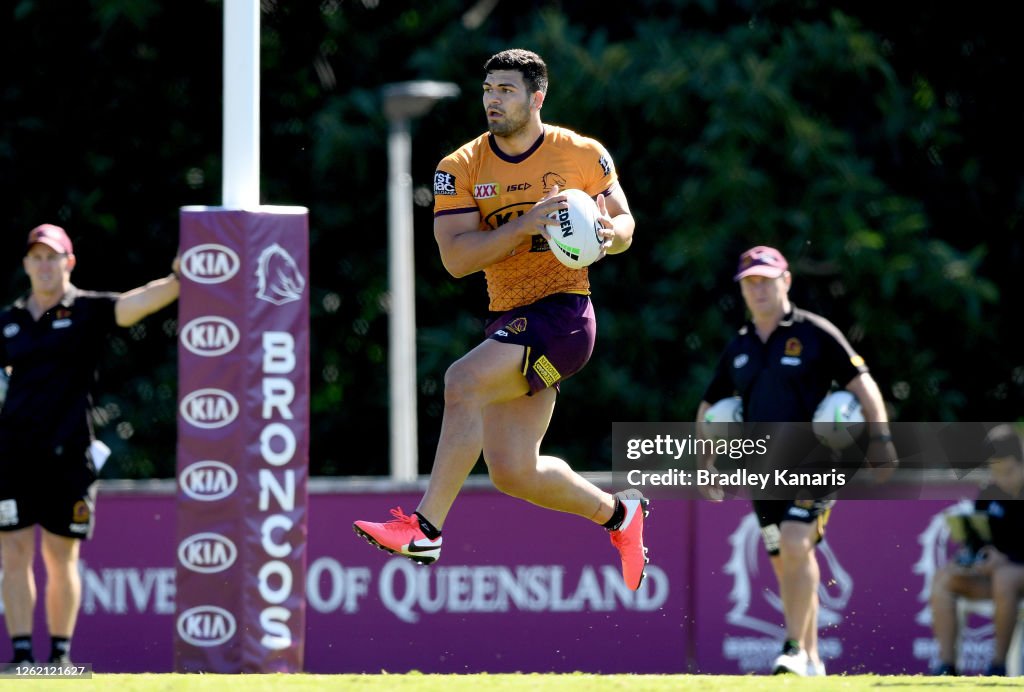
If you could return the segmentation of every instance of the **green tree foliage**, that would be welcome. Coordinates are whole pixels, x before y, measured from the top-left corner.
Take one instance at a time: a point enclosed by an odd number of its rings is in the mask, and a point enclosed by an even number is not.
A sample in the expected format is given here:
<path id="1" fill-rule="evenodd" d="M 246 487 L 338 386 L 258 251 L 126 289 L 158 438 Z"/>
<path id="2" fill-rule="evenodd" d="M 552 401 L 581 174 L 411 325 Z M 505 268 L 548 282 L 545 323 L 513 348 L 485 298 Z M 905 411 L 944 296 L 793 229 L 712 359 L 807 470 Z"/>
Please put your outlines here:
<path id="1" fill-rule="evenodd" d="M 386 473 L 388 454 L 387 373 L 387 128 L 378 93 L 383 84 L 413 79 L 451 80 L 463 90 L 414 123 L 413 164 L 416 239 L 421 471 L 429 470 L 443 409 L 443 371 L 479 338 L 486 302 L 481 275 L 454 280 L 441 268 L 431 231 L 431 177 L 439 158 L 484 130 L 479 87 L 485 57 L 510 45 L 531 48 L 546 56 L 552 77 L 544 118 L 604 141 L 615 159 L 638 223 L 633 249 L 595 265 L 591 274 L 600 331 L 592 364 L 564 385 L 546 446 L 582 469 L 608 469 L 612 421 L 691 420 L 718 353 L 745 316 L 732 275 L 737 255 L 750 244 L 776 244 L 794 264 L 794 301 L 836 321 L 868 360 L 898 420 L 1006 420 L 1019 418 L 1024 396 L 1024 363 L 1011 338 L 1019 298 L 1021 173 L 1013 157 L 1019 146 L 1019 111 L 1001 107 L 1021 59 L 1000 16 L 912 6 L 862 7 L 862 3 L 638 1 L 610 14 L 578 1 L 382 3 L 370 0 L 263 1 L 261 195 L 267 204 L 300 204 L 311 209 L 312 400 L 312 473 L 354 475 Z M 0 52 L 7 67 L 0 91 L 0 189 L 8 220 L 2 239 L 7 301 L 26 289 L 19 263 L 25 231 L 43 220 L 64 224 L 77 244 L 76 284 L 122 291 L 163 273 L 176 248 L 179 206 L 220 203 L 221 3 L 207 0 L 15 0 L 0 25 Z M 116 449 L 108 474 L 128 477 L 173 475 L 176 379 L 175 312 L 170 308 L 112 340 L 100 413 L 101 436 Z"/>

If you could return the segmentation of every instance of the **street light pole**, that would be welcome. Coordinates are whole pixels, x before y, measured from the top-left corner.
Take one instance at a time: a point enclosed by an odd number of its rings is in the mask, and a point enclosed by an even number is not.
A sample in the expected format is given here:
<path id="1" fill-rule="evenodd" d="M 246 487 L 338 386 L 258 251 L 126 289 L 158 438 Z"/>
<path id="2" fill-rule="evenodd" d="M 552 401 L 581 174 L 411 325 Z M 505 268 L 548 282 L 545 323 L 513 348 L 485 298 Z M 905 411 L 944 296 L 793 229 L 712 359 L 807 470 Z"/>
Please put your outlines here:
<path id="1" fill-rule="evenodd" d="M 418 475 L 416 360 L 415 284 L 411 160 L 410 121 L 427 113 L 438 100 L 458 96 L 459 90 L 456 84 L 430 81 L 413 81 L 386 85 L 382 90 L 385 114 L 389 121 L 388 154 L 389 171 L 388 197 L 389 287 L 390 292 L 389 345 L 390 476 L 393 480 L 403 482 L 414 481 Z"/>

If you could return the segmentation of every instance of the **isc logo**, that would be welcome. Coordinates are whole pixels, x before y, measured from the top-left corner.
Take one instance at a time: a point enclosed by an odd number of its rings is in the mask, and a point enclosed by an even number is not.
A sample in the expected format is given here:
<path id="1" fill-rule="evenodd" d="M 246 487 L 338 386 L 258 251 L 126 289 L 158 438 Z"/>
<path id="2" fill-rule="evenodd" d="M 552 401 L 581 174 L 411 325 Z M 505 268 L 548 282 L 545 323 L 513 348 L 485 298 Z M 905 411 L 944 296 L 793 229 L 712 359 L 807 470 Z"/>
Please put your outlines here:
<path id="1" fill-rule="evenodd" d="M 237 400 L 229 393 L 223 390 L 212 388 L 205 388 L 191 392 L 183 398 L 179 407 L 179 412 L 186 421 L 196 427 L 204 429 L 214 429 L 224 427 L 233 422 L 239 413 L 239 406 Z"/>
<path id="2" fill-rule="evenodd" d="M 196 461 L 184 469 L 180 474 L 179 483 L 182 491 L 189 497 L 195 500 L 208 502 L 222 499 L 228 496 L 238 487 L 238 476 L 234 469 L 223 462 L 211 460 Z"/>
<path id="3" fill-rule="evenodd" d="M 231 351 L 238 345 L 240 338 L 239 328 L 229 319 L 217 316 L 203 316 L 194 319 L 187 323 L 181 331 L 181 340 L 184 346 L 191 352 L 199 356 L 212 357 L 223 355 Z"/>
<path id="4" fill-rule="evenodd" d="M 201 284 L 214 284 L 226 282 L 232 278 L 239 272 L 240 262 L 238 255 L 228 247 L 218 244 L 201 244 L 188 249 L 181 257 L 181 271 L 188 279 Z"/>
<path id="5" fill-rule="evenodd" d="M 231 540 L 220 534 L 209 532 L 204 532 L 190 536 L 181 542 L 178 549 L 178 557 L 181 564 L 186 568 L 194 572 L 206 574 L 221 572 L 231 567 L 236 560 L 238 553 L 237 548 Z"/>
<path id="6" fill-rule="evenodd" d="M 220 607 L 208 605 L 194 607 L 186 610 L 180 614 L 176 623 L 179 636 L 187 643 L 199 647 L 213 647 L 221 645 L 233 637 L 237 629 L 236 620 L 230 612 Z"/>

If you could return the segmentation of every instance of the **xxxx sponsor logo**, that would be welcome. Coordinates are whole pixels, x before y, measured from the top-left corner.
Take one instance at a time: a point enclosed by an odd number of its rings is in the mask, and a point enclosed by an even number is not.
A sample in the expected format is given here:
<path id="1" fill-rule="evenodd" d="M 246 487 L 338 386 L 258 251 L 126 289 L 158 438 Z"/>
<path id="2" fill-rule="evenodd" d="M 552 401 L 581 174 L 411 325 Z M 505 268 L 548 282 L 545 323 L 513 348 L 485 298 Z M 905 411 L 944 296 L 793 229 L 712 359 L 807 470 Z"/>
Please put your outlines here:
<path id="1" fill-rule="evenodd" d="M 475 199 L 486 199 L 496 197 L 500 194 L 500 186 L 496 183 L 487 183 L 485 184 L 475 184 L 473 195 Z"/>

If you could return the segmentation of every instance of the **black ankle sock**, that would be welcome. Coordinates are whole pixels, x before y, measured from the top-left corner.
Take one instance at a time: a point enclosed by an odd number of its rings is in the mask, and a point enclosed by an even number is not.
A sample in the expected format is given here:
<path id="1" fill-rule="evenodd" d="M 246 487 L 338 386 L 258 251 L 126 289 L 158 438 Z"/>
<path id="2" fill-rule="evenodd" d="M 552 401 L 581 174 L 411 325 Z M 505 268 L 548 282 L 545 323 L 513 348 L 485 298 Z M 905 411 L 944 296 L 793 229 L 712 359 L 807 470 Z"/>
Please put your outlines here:
<path id="1" fill-rule="evenodd" d="M 60 658 L 69 656 L 71 642 L 70 638 L 53 636 L 51 639 L 51 649 L 50 660 L 56 660 Z"/>
<path id="2" fill-rule="evenodd" d="M 13 652 L 13 662 L 17 663 L 34 661 L 32 646 L 32 639 L 31 635 L 19 635 L 11 637 Z"/>
<path id="3" fill-rule="evenodd" d="M 417 518 L 421 529 L 429 540 L 434 540 L 441 535 L 441 531 L 432 525 L 423 515 L 418 512 L 414 512 Z"/>
<path id="4" fill-rule="evenodd" d="M 617 498 L 615 498 L 615 506 L 611 518 L 601 526 L 609 530 L 617 530 L 621 525 L 625 517 L 625 508 L 621 501 Z"/>

